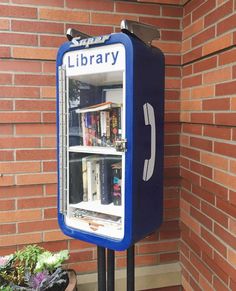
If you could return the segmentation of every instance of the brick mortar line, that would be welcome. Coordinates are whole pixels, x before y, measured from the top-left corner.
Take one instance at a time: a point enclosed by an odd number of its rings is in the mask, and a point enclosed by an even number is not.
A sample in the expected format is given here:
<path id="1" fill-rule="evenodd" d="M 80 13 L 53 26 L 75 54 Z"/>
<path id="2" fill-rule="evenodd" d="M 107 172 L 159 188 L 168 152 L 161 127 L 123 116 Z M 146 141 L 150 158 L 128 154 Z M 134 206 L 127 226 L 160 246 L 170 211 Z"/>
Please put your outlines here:
<path id="1" fill-rule="evenodd" d="M 201 135 L 188 133 L 182 132 L 181 135 L 187 136 L 191 138 L 191 137 L 196 138 L 203 139 L 201 140 L 208 141 L 212 141 L 222 143 L 230 144 L 235 145 L 235 141 L 226 139 L 215 138 L 210 136 L 205 135 Z M 196 148 L 202 151 L 216 155 L 222 156 L 223 155 L 214 152 L 210 152 L 206 150 L 197 148 L 198 147 L 191 146 L 181 145 L 188 148 Z M 227 156 L 228 158 L 233 159 L 234 159 L 233 157 L 229 158 L 231 157 Z"/>
<path id="2" fill-rule="evenodd" d="M 236 65 L 236 61 L 229 64 L 228 63 L 224 64 L 216 64 L 216 66 L 212 68 L 206 69 L 201 70 L 203 71 L 194 72 L 191 74 L 186 75 L 182 76 L 182 80 L 185 79 L 187 79 L 195 76 L 208 74 L 209 73 L 213 73 L 219 70 L 231 67 L 231 68 Z M 200 85 L 190 86 L 192 87 L 181 88 L 184 90 L 189 90 L 201 87 L 210 86 L 214 86 L 218 84 L 221 84 L 230 82 L 234 81 L 234 78 L 230 78 L 232 79 L 228 79 L 218 82 L 213 82 L 203 83 Z M 212 97 L 204 97 L 202 98 L 196 98 L 192 99 L 193 100 L 204 99 L 208 99 Z M 220 96 L 216 96 L 214 97 L 224 98 L 223 95 L 218 95 Z M 190 99 L 180 99 L 183 100 L 190 100 Z"/>
<path id="3" fill-rule="evenodd" d="M 211 152 L 197 148 L 193 147 L 189 147 L 184 145 L 180 145 L 180 148 L 184 148 L 197 150 L 201 153 L 202 152 L 214 155 L 214 156 L 221 157 L 222 159 L 222 155 L 224 158 L 225 156 L 227 160 L 228 158 L 228 165 L 230 161 L 236 158 L 234 158 L 220 154 L 213 152 Z M 179 155 L 180 159 L 182 157 L 186 159 L 188 159 L 188 161 L 193 162 L 198 164 L 202 164 L 205 166 L 210 167 L 210 166 L 204 163 L 204 165 L 201 161 L 201 156 L 199 161 L 192 158 L 183 154 L 184 153 L 180 153 Z M 220 168 L 215 167 L 211 169 L 217 169 L 215 170 L 221 171 L 225 173 L 230 173 L 234 176 L 236 176 L 236 175 L 231 172 L 228 170 L 224 170 Z M 201 173 L 195 172 L 193 173 L 198 173 L 198 175 L 210 181 L 212 181 L 214 182 L 215 180 L 209 178 L 200 174 Z M 193 171 L 189 168 L 184 167 L 186 166 L 181 165 L 180 164 L 180 168 L 182 168 L 188 170 L 189 172 Z M 227 186 L 223 185 L 224 188 L 227 188 L 225 187 Z"/>
<path id="4" fill-rule="evenodd" d="M 202 56 L 191 61 L 184 63 L 183 63 L 179 66 L 183 67 L 186 66 L 190 64 L 192 64 L 200 60 L 203 60 L 210 57 L 215 55 L 219 55 L 219 53 L 221 53 L 225 51 L 231 50 L 232 48 L 236 47 L 236 44 L 232 44 L 234 45 L 231 45 L 225 48 L 221 49 L 218 50 L 204 56 Z M 183 54 L 180 55 L 183 57 Z"/>
<path id="5" fill-rule="evenodd" d="M 184 124 L 195 124 L 204 125 L 217 126 L 221 126 L 225 127 L 234 128 L 236 127 L 236 124 L 235 126 L 233 125 L 226 125 L 215 123 L 210 123 L 204 122 L 206 123 L 198 122 L 194 122 L 190 121 L 188 122 L 184 121 L 180 121 L 177 123 Z M 207 112 L 199 111 L 199 113 L 209 113 L 211 112 Z M 228 112 L 229 111 L 225 111 L 224 113 Z M 214 112 L 218 113 L 215 111 L 214 111 Z"/>
<path id="6" fill-rule="evenodd" d="M 88 13 L 91 17 L 91 14 L 105 14 L 121 16 L 124 15 L 139 17 L 145 17 L 157 19 L 158 18 L 163 19 L 178 20 L 182 20 L 181 16 L 176 17 L 170 16 L 164 16 L 160 14 L 159 15 L 151 14 L 147 14 L 132 12 L 121 12 L 102 10 L 95 10 L 75 9 L 71 8 L 67 9 L 63 8 L 59 9 L 54 9 L 46 8 L 51 11 L 57 10 L 55 11 L 70 12 L 79 12 L 84 13 L 82 12 Z M 66 24 L 71 22 L 66 21 L 66 20 L 42 18 L 38 17 L 32 17 L 34 18 L 26 17 L 2 16 L 1 19 L 14 20 L 18 21 L 39 22 L 48 22 L 58 24 L 66 23 Z M 96 23 L 87 22 L 83 22 L 79 23 L 79 21 L 77 24 L 85 25 L 88 24 L 92 25 L 92 24 L 96 25 Z M 120 26 L 118 25 L 110 24 L 111 27 L 112 26 Z M 10 7 L 12 7 L 12 5 L 9 6 L 8 2 L 6 6 Z M 105 24 L 98 24 L 102 26 Z M 38 8 L 40 13 L 40 8 Z M 126 3 L 128 2 L 123 2 Z M 2 5 L 1 3 L 0 6 Z M 167 4 L 162 4 L 165 5 Z"/>

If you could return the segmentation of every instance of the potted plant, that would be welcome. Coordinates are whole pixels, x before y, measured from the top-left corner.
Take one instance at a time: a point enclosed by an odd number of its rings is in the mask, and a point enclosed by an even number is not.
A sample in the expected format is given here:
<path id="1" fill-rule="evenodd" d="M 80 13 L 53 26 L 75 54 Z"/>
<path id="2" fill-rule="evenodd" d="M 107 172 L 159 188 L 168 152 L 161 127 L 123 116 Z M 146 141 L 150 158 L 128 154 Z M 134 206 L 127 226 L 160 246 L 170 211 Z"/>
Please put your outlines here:
<path id="1" fill-rule="evenodd" d="M 61 291 L 65 290 L 69 284 L 69 279 L 68 272 L 62 269 L 62 263 L 69 258 L 68 250 L 63 250 L 57 253 L 52 253 L 36 245 L 29 245 L 24 248 L 8 256 L 0 257 L 0 291 L 28 291 L 32 290 L 39 291 Z"/>

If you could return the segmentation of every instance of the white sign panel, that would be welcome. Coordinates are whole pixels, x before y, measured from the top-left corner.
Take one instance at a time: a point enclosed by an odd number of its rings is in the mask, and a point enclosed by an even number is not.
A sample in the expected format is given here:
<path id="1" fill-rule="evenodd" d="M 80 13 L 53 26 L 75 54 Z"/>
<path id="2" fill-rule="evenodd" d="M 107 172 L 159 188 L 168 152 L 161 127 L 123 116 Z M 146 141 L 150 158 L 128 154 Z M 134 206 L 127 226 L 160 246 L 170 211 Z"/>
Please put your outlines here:
<path id="1" fill-rule="evenodd" d="M 121 44 L 112 44 L 114 45 L 109 45 L 93 48 L 79 50 L 71 51 L 65 54 L 63 58 L 63 64 L 66 68 L 67 76 L 74 76 L 99 73 L 119 71 L 125 70 L 125 47 Z"/>

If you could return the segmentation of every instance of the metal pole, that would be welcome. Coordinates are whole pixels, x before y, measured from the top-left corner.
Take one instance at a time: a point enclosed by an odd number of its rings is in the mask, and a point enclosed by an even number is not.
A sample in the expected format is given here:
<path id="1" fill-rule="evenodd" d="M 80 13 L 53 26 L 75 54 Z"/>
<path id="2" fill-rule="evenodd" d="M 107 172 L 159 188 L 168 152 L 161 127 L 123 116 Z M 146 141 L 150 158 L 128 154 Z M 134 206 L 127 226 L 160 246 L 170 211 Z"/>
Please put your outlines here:
<path id="1" fill-rule="evenodd" d="M 135 249 L 134 245 L 127 249 L 127 291 L 134 291 L 135 285 L 135 255 L 134 253 Z"/>
<path id="2" fill-rule="evenodd" d="M 114 250 L 107 249 L 107 291 L 114 291 L 114 284 L 115 272 L 114 255 Z"/>
<path id="3" fill-rule="evenodd" d="M 106 291 L 106 263 L 105 248 L 98 246 L 97 247 L 97 259 L 98 277 L 98 291 Z"/>

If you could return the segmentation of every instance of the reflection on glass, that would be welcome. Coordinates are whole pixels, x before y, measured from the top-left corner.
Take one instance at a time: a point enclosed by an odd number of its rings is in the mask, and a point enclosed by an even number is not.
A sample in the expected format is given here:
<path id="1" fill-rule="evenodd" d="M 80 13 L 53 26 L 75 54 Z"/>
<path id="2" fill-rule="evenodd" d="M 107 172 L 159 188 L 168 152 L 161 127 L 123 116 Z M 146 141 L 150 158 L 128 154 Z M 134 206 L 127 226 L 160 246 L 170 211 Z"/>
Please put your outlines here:
<path id="1" fill-rule="evenodd" d="M 69 157 L 69 218 L 79 223 L 76 227 L 87 230 L 99 231 L 109 236 L 109 231 L 110 227 L 115 232 L 114 236 L 120 237 L 123 232 L 123 218 L 121 206 L 122 204 L 122 156 L 104 155 L 77 153 L 70 152 Z M 74 222 L 72 225 L 75 226 Z"/>
<path id="2" fill-rule="evenodd" d="M 91 232 L 95 232 L 105 236 L 111 236 L 120 240 L 124 234 L 124 189 L 122 178 L 122 164 L 123 154 L 118 152 L 114 148 L 116 140 L 121 140 L 122 134 L 123 86 L 124 71 L 118 71 L 116 72 L 110 72 L 67 77 L 67 97 L 69 142 L 68 167 L 69 171 L 68 176 L 68 193 L 67 202 L 68 208 L 66 222 L 71 227 L 82 230 Z"/>
<path id="3" fill-rule="evenodd" d="M 85 154 L 79 153 L 69 153 L 69 203 L 75 204 L 81 202 L 96 201 L 100 204 L 106 205 L 112 203 L 115 205 L 121 205 L 121 198 L 122 196 L 121 191 L 122 173 L 122 169 L 121 156 L 103 155 L 92 154 L 92 155 Z"/>
<path id="4" fill-rule="evenodd" d="M 116 140 L 121 139 L 122 121 L 122 98 L 123 94 L 122 83 L 109 84 L 108 82 L 104 83 L 103 74 L 98 75 L 98 80 L 94 77 L 90 77 L 90 79 L 85 81 L 69 78 L 69 90 L 68 94 L 69 108 L 69 146 L 114 146 Z"/>

